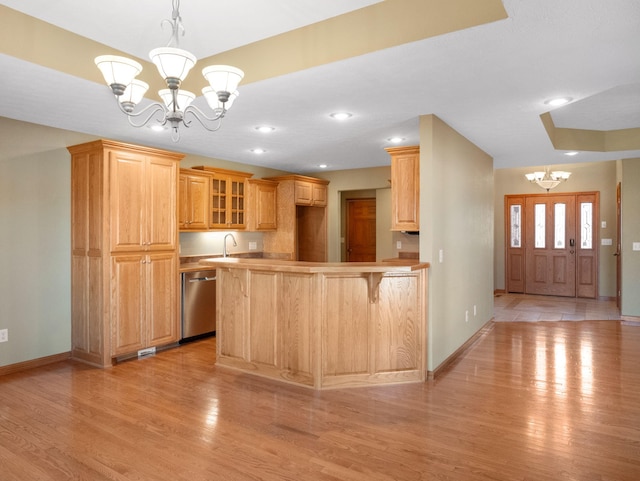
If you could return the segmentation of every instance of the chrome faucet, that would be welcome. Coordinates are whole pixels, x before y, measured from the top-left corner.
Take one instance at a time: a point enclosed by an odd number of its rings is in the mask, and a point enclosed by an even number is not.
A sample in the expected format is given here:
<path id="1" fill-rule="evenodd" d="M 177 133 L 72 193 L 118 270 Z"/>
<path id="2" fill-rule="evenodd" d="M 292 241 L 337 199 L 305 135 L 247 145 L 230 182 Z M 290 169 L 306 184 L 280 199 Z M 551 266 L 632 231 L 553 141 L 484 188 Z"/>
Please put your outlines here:
<path id="1" fill-rule="evenodd" d="M 224 236 L 223 245 L 223 257 L 227 257 L 228 256 L 227 247 L 227 238 L 230 236 L 232 238 L 234 247 L 238 245 L 235 238 L 233 234 L 229 233 Z"/>

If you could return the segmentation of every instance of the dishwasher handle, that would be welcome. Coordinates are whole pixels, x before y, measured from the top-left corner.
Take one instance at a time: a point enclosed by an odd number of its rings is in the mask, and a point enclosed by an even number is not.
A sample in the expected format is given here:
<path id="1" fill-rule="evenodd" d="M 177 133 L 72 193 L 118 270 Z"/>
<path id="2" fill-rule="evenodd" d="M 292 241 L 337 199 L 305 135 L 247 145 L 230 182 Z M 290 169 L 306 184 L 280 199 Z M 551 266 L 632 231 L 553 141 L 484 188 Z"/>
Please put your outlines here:
<path id="1" fill-rule="evenodd" d="M 189 282 L 195 282 L 210 281 L 214 281 L 216 280 L 216 276 L 210 277 L 206 276 L 204 277 L 199 277 L 191 278 L 190 277 Z"/>

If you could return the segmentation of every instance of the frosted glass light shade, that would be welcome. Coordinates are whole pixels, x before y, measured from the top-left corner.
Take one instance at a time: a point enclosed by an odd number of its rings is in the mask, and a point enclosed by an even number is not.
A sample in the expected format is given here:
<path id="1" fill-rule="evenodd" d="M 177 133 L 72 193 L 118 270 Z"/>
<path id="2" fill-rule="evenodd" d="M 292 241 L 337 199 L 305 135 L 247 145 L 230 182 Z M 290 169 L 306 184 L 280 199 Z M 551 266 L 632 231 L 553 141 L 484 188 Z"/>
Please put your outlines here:
<path id="1" fill-rule="evenodd" d="M 538 181 L 542 180 L 545 176 L 545 172 L 536 171 L 538 172 L 528 173 L 530 174 L 525 174 L 525 177 L 530 181 Z"/>
<path id="2" fill-rule="evenodd" d="M 237 90 L 230 94 L 228 100 L 224 103 L 219 100 L 216 92 L 213 88 L 209 86 L 202 89 L 202 92 L 210 108 L 215 111 L 224 109 L 229 110 L 235 100 L 239 96 L 239 92 Z"/>
<path id="3" fill-rule="evenodd" d="M 213 65 L 204 68 L 201 72 L 214 91 L 219 92 L 227 92 L 231 93 L 236 91 L 238 85 L 244 76 L 244 72 L 241 70 L 235 67 L 224 65 Z"/>
<path id="4" fill-rule="evenodd" d="M 560 171 L 553 171 L 551 174 L 552 179 L 557 179 L 566 180 L 570 177 L 571 173 L 570 172 Z"/>
<path id="5" fill-rule="evenodd" d="M 177 90 L 177 104 L 175 109 L 183 112 L 190 103 L 195 99 L 195 95 L 191 92 L 183 90 Z M 158 92 L 163 101 L 165 105 L 169 110 L 173 110 L 173 93 L 171 89 L 163 89 Z"/>
<path id="6" fill-rule="evenodd" d="M 130 102 L 136 105 L 141 101 L 148 89 L 149 85 L 142 81 L 137 79 L 133 79 L 129 85 L 128 84 L 123 94 L 120 98 L 120 102 Z"/>
<path id="7" fill-rule="evenodd" d="M 190 69 L 196 64 L 197 58 L 189 52 L 181 49 L 170 47 L 160 47 L 152 50 L 149 55 L 151 59 L 156 66 L 160 75 L 166 80 L 168 78 L 176 78 L 182 81 L 186 78 Z"/>
<path id="8" fill-rule="evenodd" d="M 96 65 L 102 73 L 107 85 L 111 86 L 114 84 L 125 86 L 129 85 L 132 81 L 142 70 L 142 65 L 133 60 L 120 56 L 105 55 L 96 57 L 94 61 Z"/>

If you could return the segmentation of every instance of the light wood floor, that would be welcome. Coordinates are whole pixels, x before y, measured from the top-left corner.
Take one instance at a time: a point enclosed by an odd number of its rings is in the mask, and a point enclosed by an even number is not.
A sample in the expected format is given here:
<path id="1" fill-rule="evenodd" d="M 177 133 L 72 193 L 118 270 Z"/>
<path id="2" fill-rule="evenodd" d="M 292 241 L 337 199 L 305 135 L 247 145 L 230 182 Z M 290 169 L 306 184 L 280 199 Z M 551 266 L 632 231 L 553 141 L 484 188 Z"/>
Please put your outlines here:
<path id="1" fill-rule="evenodd" d="M 496 322 L 485 336 L 435 381 L 397 386 L 316 392 L 237 373 L 214 365 L 215 339 L 200 341 L 144 359 L 126 362 L 104 371 L 69 361 L 0 377 L 0 481 L 44 480 L 190 481 L 207 480 L 351 480 L 355 481 L 422 480 L 601 480 L 640 480 L 640 328 L 617 321 L 555 322 Z"/>

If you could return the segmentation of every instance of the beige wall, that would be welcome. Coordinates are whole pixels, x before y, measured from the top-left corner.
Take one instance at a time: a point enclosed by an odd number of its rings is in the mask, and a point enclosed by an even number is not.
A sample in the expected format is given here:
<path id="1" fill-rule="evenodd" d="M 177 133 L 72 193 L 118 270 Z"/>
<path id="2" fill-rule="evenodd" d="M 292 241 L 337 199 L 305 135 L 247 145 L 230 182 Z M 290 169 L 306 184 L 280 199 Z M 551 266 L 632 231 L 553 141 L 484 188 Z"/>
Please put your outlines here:
<path id="1" fill-rule="evenodd" d="M 606 228 L 598 227 L 598 235 L 600 239 L 612 239 L 612 244 L 615 244 L 616 230 L 616 161 L 611 161 L 573 164 L 554 165 L 553 169 L 570 171 L 572 175 L 568 181 L 559 185 L 551 192 L 577 192 L 600 191 L 600 221 L 606 222 Z M 537 170 L 545 170 L 544 166 L 506 169 L 499 169 L 494 172 L 495 194 L 494 202 L 495 218 L 495 268 L 494 289 L 499 290 L 505 289 L 505 255 L 504 196 L 510 194 L 538 194 L 546 192 L 538 186 L 526 180 L 525 173 Z M 615 245 L 605 246 L 599 245 L 599 296 L 610 297 L 615 297 L 615 262 L 613 254 L 615 250 Z"/>
<path id="2" fill-rule="evenodd" d="M 640 250 L 633 251 L 633 243 L 640 243 L 640 158 L 622 160 L 621 166 L 622 176 L 621 188 L 622 210 L 622 238 L 621 242 L 622 268 L 622 298 L 621 315 L 636 318 L 640 317 Z"/>
<path id="3" fill-rule="evenodd" d="M 428 368 L 432 372 L 493 318 L 493 252 L 494 246 L 493 159 L 435 116 L 427 115 L 420 119 L 420 206 L 420 259 L 431 264 L 429 271 L 429 313 Z M 442 263 L 439 256 L 441 250 L 443 254 Z"/>

